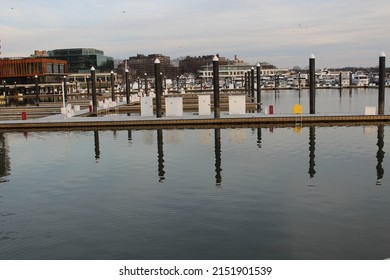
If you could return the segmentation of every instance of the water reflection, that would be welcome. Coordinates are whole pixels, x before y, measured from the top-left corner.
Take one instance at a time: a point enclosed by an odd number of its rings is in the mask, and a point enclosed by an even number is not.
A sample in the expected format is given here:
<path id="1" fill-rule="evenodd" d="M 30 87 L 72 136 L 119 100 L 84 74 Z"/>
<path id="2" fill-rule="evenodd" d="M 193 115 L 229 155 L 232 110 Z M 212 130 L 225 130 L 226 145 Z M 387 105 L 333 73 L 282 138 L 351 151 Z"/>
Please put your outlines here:
<path id="1" fill-rule="evenodd" d="M 382 183 L 382 179 L 384 174 L 384 170 L 382 166 L 382 163 L 384 159 L 385 152 L 383 151 L 384 143 L 384 126 L 385 125 L 381 124 L 379 126 L 378 124 L 377 135 L 377 142 L 378 150 L 376 156 L 377 160 L 377 164 L 376 168 L 377 172 L 377 178 L 376 185 L 381 185 Z"/>
<path id="2" fill-rule="evenodd" d="M 132 139 L 133 141 L 132 134 L 132 130 L 128 130 L 128 143 L 131 144 L 132 144 Z"/>
<path id="3" fill-rule="evenodd" d="M 165 178 L 164 164 L 164 160 L 163 141 L 163 133 L 162 129 L 158 129 L 157 132 L 157 142 L 158 160 L 158 170 L 159 182 L 164 182 Z"/>
<path id="4" fill-rule="evenodd" d="M 220 186 L 222 182 L 222 178 L 221 171 L 222 171 L 221 164 L 221 132 L 219 128 L 215 128 L 217 129 L 214 129 L 214 137 L 215 157 L 215 168 L 216 176 L 215 174 L 216 184 L 218 186 Z"/>
<path id="5" fill-rule="evenodd" d="M 95 155 L 95 159 L 96 163 L 98 163 L 100 158 L 100 152 L 99 135 L 99 131 L 95 130 L 94 131 L 94 145 Z"/>
<path id="6" fill-rule="evenodd" d="M 316 173 L 315 168 L 315 139 L 316 141 L 315 132 L 315 128 L 314 126 L 310 126 L 309 129 L 309 170 L 308 172 L 310 176 L 310 179 L 312 179 Z"/>
<path id="7" fill-rule="evenodd" d="M 262 130 L 261 128 L 257 128 L 257 147 L 260 148 L 262 147 Z"/>

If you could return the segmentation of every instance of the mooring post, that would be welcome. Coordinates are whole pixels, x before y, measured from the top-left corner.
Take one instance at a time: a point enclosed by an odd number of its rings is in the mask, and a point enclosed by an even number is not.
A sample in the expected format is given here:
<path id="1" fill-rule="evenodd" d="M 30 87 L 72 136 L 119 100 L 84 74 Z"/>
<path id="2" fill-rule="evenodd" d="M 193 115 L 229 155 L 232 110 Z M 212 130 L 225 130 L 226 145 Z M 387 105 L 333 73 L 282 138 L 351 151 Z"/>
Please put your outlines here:
<path id="1" fill-rule="evenodd" d="M 254 99 L 254 95 L 255 97 L 254 88 L 254 81 L 255 83 L 254 76 L 254 67 L 252 67 L 251 70 L 251 99 L 253 103 Z"/>
<path id="2" fill-rule="evenodd" d="M 92 92 L 92 99 L 93 115 L 96 116 L 97 116 L 97 107 L 96 90 L 96 72 L 94 67 L 91 67 L 91 74 Z"/>
<path id="3" fill-rule="evenodd" d="M 90 79 L 88 76 L 86 80 L 87 84 L 87 97 L 89 100 L 90 94 Z"/>
<path id="4" fill-rule="evenodd" d="M 111 71 L 110 75 L 111 74 L 110 78 L 111 80 L 111 99 L 114 103 L 115 99 L 114 84 L 114 71 Z"/>
<path id="5" fill-rule="evenodd" d="M 309 73 L 310 91 L 310 114 L 315 114 L 315 96 L 316 86 L 315 67 L 315 57 L 313 53 L 310 57 L 309 62 Z"/>
<path id="6" fill-rule="evenodd" d="M 301 88 L 301 74 L 302 73 L 298 72 L 298 89 L 300 92 Z"/>
<path id="7" fill-rule="evenodd" d="M 144 77 L 145 87 L 145 96 L 148 96 L 148 88 L 147 77 L 147 73 L 144 73 Z"/>
<path id="8" fill-rule="evenodd" d="M 339 88 L 342 89 L 342 73 L 340 70 L 339 77 Z"/>
<path id="9" fill-rule="evenodd" d="M 130 90 L 129 75 L 129 71 L 126 67 L 125 72 L 125 78 L 126 94 L 126 104 L 130 104 Z"/>
<path id="10" fill-rule="evenodd" d="M 67 86 L 66 81 L 67 77 L 65 75 L 64 77 L 64 98 L 66 103 L 67 101 Z"/>
<path id="11" fill-rule="evenodd" d="M 385 95 L 385 61 L 386 57 L 384 52 L 382 52 L 379 58 L 379 81 L 378 100 L 378 115 L 384 115 Z"/>
<path id="12" fill-rule="evenodd" d="M 35 86 L 36 102 L 36 106 L 39 106 L 39 90 L 38 81 L 38 77 L 39 76 L 35 75 Z"/>
<path id="13" fill-rule="evenodd" d="M 220 118 L 220 113 L 219 94 L 219 60 L 217 56 L 214 56 L 213 61 L 213 81 L 214 101 L 214 118 Z"/>
<path id="14" fill-rule="evenodd" d="M 160 71 L 161 67 L 160 62 L 158 58 L 156 58 L 154 62 L 155 78 L 155 85 L 156 103 L 156 114 L 157 118 L 161 118 L 162 117 L 161 106 L 161 85 L 160 87 L 161 81 L 161 76 Z"/>
<path id="15" fill-rule="evenodd" d="M 257 87 L 257 97 L 256 95 L 257 111 L 260 112 L 261 110 L 261 77 L 260 79 L 261 71 L 261 67 L 260 63 L 257 63 L 256 68 Z"/>
<path id="16" fill-rule="evenodd" d="M 244 77 L 245 83 L 244 81 L 245 89 L 245 95 L 248 95 L 248 75 L 246 71 Z"/>

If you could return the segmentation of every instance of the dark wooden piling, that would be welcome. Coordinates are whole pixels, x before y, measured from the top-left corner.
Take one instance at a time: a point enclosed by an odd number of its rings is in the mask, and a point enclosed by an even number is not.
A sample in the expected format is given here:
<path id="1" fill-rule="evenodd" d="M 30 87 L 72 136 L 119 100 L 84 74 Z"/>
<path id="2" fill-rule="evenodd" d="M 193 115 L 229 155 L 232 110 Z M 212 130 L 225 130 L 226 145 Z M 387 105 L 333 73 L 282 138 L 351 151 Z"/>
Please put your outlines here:
<path id="1" fill-rule="evenodd" d="M 93 112 L 94 116 L 97 116 L 97 106 L 96 89 L 96 72 L 94 67 L 92 67 L 91 70 L 91 74 L 92 92 L 92 102 Z"/>
<path id="2" fill-rule="evenodd" d="M 385 101 L 385 60 L 386 58 L 384 53 L 382 51 L 382 53 L 379 58 L 379 79 L 378 98 L 378 114 L 380 115 L 384 115 Z"/>
<path id="3" fill-rule="evenodd" d="M 261 110 L 261 76 L 260 78 L 261 72 L 261 66 L 259 62 L 256 66 L 256 70 L 257 86 L 257 97 L 256 95 L 257 111 L 260 112 Z"/>
<path id="4" fill-rule="evenodd" d="M 214 56 L 213 61 L 213 81 L 214 101 L 214 118 L 220 118 L 220 109 L 219 90 L 219 60 L 217 56 Z"/>
<path id="5" fill-rule="evenodd" d="M 114 101 L 115 101 L 115 97 L 114 86 L 114 73 L 112 70 L 110 74 L 112 75 L 110 76 L 111 82 L 110 80 L 111 84 L 111 100 Z"/>
<path id="6" fill-rule="evenodd" d="M 316 86 L 315 67 L 315 57 L 313 54 L 310 56 L 309 63 L 309 68 L 310 94 L 310 114 L 315 114 L 316 111 L 315 106 L 315 96 Z"/>
<path id="7" fill-rule="evenodd" d="M 156 58 L 155 63 L 154 61 L 155 79 L 155 85 L 156 103 L 156 114 L 157 118 L 161 118 L 162 116 L 161 96 L 161 74 L 160 76 L 161 65 L 159 59 Z"/>
<path id="8" fill-rule="evenodd" d="M 125 71 L 125 78 L 126 94 L 126 104 L 130 104 L 130 88 L 129 75 L 129 71 L 127 68 Z"/>

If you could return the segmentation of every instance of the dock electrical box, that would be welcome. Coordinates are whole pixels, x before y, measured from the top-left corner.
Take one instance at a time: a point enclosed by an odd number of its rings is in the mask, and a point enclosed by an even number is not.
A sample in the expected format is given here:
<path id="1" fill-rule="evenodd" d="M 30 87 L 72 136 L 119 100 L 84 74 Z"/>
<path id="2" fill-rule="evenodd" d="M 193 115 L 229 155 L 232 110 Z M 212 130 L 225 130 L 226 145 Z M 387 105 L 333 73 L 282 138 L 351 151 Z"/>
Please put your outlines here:
<path id="1" fill-rule="evenodd" d="M 165 104 L 166 116 L 182 116 L 183 114 L 183 98 L 181 97 L 166 97 L 165 100 Z"/>
<path id="2" fill-rule="evenodd" d="M 211 113 L 211 108 L 210 95 L 199 95 L 198 98 L 198 111 L 199 115 L 210 115 Z"/>
<path id="3" fill-rule="evenodd" d="M 236 115 L 245 114 L 246 112 L 246 99 L 245 95 L 237 95 L 233 96 L 229 96 L 229 115 Z"/>
<path id="4" fill-rule="evenodd" d="M 143 96 L 145 97 L 141 97 L 141 116 L 153 116 L 153 103 L 152 96 Z"/>

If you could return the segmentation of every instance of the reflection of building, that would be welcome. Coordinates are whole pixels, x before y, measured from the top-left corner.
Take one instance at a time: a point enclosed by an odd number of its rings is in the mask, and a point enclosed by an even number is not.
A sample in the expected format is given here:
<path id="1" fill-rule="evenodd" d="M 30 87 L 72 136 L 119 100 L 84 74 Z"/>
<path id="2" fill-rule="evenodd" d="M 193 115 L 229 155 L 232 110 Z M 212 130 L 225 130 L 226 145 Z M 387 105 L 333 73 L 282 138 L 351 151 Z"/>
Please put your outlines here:
<path id="1" fill-rule="evenodd" d="M 67 61 L 63 60 L 54 59 L 45 57 L 30 57 L 28 58 L 6 58 L 0 60 L 0 79 L 8 84 L 8 85 L 16 83 L 19 84 L 31 84 L 35 83 L 35 75 L 37 75 L 40 83 L 45 83 L 58 82 L 64 75 L 67 71 Z"/>
<path id="2" fill-rule="evenodd" d="M 91 48 L 77 48 L 73 49 L 61 49 L 51 50 L 47 52 L 49 57 L 68 61 L 68 68 L 70 73 L 85 73 L 90 72 L 91 66 L 95 67 L 97 71 L 106 71 L 110 72 L 114 67 L 114 61 L 112 57 L 105 56 L 103 51 Z"/>

